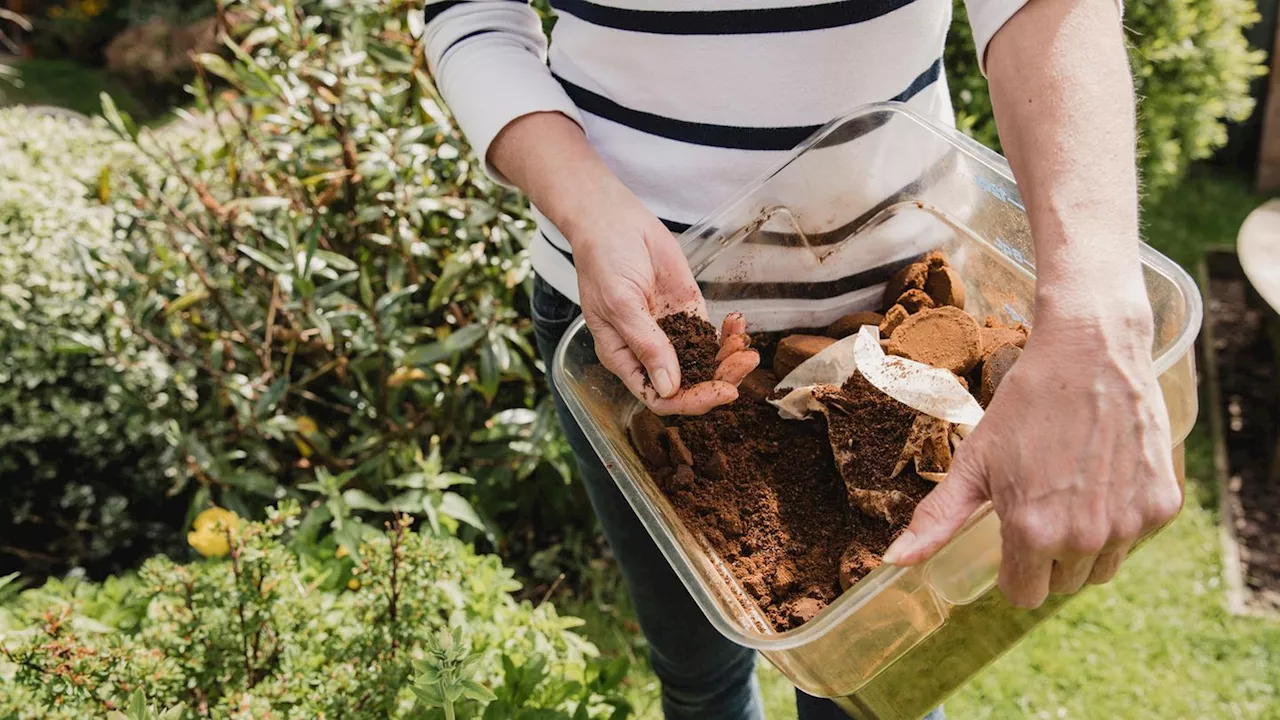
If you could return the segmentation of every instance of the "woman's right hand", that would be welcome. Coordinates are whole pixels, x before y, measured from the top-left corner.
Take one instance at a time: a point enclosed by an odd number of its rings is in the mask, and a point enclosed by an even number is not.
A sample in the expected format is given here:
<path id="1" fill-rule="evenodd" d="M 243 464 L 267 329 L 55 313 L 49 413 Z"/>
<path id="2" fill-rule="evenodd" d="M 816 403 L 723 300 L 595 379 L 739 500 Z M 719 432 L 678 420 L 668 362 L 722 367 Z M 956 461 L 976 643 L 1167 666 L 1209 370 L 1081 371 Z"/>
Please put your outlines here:
<path id="1" fill-rule="evenodd" d="M 725 319 L 721 335 L 720 365 L 713 380 L 683 389 L 675 350 L 655 318 L 686 311 L 707 318 L 706 306 L 677 240 L 616 176 L 591 147 L 580 127 L 563 114 L 548 112 L 522 116 L 504 127 L 489 148 L 489 161 L 524 191 L 570 242 L 579 283 L 580 302 L 601 363 L 621 379 L 628 389 L 658 414 L 701 414 L 737 398 L 737 384 L 759 364 L 759 354 L 750 349 L 743 318 L 735 313 Z"/>
<path id="2" fill-rule="evenodd" d="M 683 388 L 675 349 L 655 319 L 684 311 L 707 319 L 707 308 L 676 238 L 625 188 L 620 188 L 623 195 L 601 205 L 611 210 L 600 217 L 600 225 L 576 224 L 570 232 L 579 284 L 580 302 L 601 363 L 621 379 L 628 389 L 658 414 L 701 414 L 738 398 L 737 386 L 759 363 L 759 354 L 750 348 L 743 317 L 735 312 L 726 318 L 721 329 L 720 363 L 713 380 Z"/>

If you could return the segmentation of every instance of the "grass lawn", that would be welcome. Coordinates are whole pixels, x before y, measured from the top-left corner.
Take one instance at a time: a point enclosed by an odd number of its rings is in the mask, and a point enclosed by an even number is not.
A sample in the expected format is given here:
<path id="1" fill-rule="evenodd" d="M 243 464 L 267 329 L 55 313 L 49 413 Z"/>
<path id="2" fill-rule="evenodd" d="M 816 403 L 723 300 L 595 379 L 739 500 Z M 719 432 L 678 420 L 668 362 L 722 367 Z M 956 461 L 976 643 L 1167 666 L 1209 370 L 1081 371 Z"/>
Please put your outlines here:
<path id="1" fill-rule="evenodd" d="M 14 87 L 0 80 L 0 107 L 15 105 L 50 105 L 66 108 L 91 116 L 101 113 L 100 92 L 107 92 L 121 109 L 140 119 L 145 119 L 146 113 L 139 102 L 125 88 L 102 71 L 86 68 L 70 61 L 41 59 L 37 60 L 17 60 L 14 65 L 23 87 Z"/>
<path id="2" fill-rule="evenodd" d="M 1060 613 L 972 681 L 947 702 L 948 716 L 960 720 L 976 718 L 1217 719 L 1237 718 L 1280 719 L 1280 622 L 1232 617 L 1225 610 L 1211 445 L 1206 422 L 1199 424 L 1187 444 L 1188 495 L 1184 511 L 1172 525 L 1130 559 L 1112 584 L 1087 590 Z M 1232 243 L 1246 214 L 1260 203 L 1243 181 L 1207 171 L 1200 171 L 1158 201 L 1148 203 L 1146 238 L 1160 250 L 1192 270 L 1207 245 Z M 770 720 L 795 718 L 791 685 L 766 663 L 760 668 Z M 638 661 L 632 677 L 632 691 L 642 718 L 661 718 L 656 699 L 656 682 L 637 651 L 629 647 Z M 605 648 L 616 649 L 628 644 L 626 631 L 596 616 L 587 627 Z"/>

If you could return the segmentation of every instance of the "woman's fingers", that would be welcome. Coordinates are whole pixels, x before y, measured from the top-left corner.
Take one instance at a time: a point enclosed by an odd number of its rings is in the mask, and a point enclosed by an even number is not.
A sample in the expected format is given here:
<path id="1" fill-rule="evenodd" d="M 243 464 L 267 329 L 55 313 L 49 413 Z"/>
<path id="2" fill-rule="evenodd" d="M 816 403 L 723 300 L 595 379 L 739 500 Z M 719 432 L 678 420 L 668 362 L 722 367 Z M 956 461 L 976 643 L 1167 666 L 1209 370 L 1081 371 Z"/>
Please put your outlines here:
<path id="1" fill-rule="evenodd" d="M 746 349 L 735 353 L 725 358 L 718 367 L 714 375 L 714 380 L 723 381 L 737 386 L 759 365 L 760 359 L 759 353 L 754 350 Z"/>
<path id="2" fill-rule="evenodd" d="M 727 315 L 722 322 L 721 333 L 721 338 L 726 338 L 745 333 L 746 327 L 746 322 L 744 316 L 740 313 L 734 312 Z"/>
<path id="3" fill-rule="evenodd" d="M 673 398 L 657 398 L 647 404 L 654 413 L 660 415 L 702 415 L 719 406 L 731 403 L 737 399 L 738 391 L 735 385 L 720 380 L 713 380 L 682 389 Z"/>
<path id="4" fill-rule="evenodd" d="M 750 337 L 744 333 L 734 335 L 726 336 L 721 341 L 720 349 L 717 354 L 716 360 L 720 362 L 734 354 L 747 349 L 750 345 Z"/>

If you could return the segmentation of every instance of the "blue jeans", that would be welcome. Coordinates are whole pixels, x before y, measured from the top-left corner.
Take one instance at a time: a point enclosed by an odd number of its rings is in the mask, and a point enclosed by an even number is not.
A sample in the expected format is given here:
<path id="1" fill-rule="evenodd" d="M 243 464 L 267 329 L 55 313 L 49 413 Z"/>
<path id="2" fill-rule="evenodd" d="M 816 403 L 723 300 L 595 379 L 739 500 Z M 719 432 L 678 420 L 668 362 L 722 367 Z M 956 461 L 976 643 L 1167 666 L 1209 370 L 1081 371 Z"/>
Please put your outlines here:
<path id="1" fill-rule="evenodd" d="M 649 644 L 651 664 L 662 685 L 662 706 L 667 720 L 763 720 L 763 706 L 755 674 L 755 652 L 731 642 L 715 630 L 684 587 L 615 484 L 564 403 L 548 372 L 548 380 L 563 428 L 577 460 L 585 488 L 630 591 L 640 626 Z M 554 349 L 580 311 L 577 305 L 539 278 L 535 279 L 532 309 L 538 350 L 550 370 Z M 796 690 L 799 720 L 848 720 L 848 716 L 831 701 L 813 697 Z M 926 720 L 945 720 L 940 709 L 931 713 Z"/>

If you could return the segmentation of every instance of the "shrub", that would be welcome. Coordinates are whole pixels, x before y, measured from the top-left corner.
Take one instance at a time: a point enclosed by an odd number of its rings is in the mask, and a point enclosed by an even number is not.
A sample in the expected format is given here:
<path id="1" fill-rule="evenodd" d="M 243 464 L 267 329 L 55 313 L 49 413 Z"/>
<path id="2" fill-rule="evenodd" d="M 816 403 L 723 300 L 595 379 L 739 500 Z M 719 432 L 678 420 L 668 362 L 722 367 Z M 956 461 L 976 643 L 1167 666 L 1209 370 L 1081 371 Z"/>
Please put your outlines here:
<path id="1" fill-rule="evenodd" d="M 1255 4 L 1249 0 L 1138 0 L 1124 3 L 1124 20 L 1139 101 L 1138 121 L 1140 165 L 1146 190 L 1155 192 L 1181 180 L 1192 162 L 1209 156 L 1227 142 L 1226 123 L 1245 120 L 1254 108 L 1249 81 L 1265 73 L 1265 52 L 1250 49 L 1243 31 L 1259 19 Z M 956 17 L 948 42 L 946 59 L 959 126 L 982 142 L 996 149 L 1000 148 L 986 85 L 978 70 L 972 37 L 965 19 L 963 1 L 955 1 Z"/>
<path id="2" fill-rule="evenodd" d="M 139 154 L 102 127 L 16 108 L 0 110 L 0 328 L 0 470 L 0 572 L 20 566 L 32 572 L 61 570 L 81 563 L 100 563 L 108 569 L 140 560 L 181 521 L 182 506 L 175 509 L 166 504 L 165 489 L 172 480 L 173 429 L 162 418 L 191 400 L 190 387 L 156 351 L 131 332 L 115 287 L 123 283 L 119 240 L 113 234 L 113 209 L 107 201 L 119 189 L 122 172 L 139 164 Z"/>
<path id="3" fill-rule="evenodd" d="M 567 457 L 536 379 L 539 370 L 529 336 L 526 287 L 531 278 L 525 245 L 531 226 L 522 197 L 491 182 L 472 158 L 425 72 L 410 20 L 416 1 L 301 3 L 288 13 L 247 1 L 222 7 L 220 17 L 240 17 L 245 24 L 225 43 L 233 58 L 202 54 L 194 94 L 204 134 L 197 144 L 171 151 L 147 150 L 165 173 L 159 183 L 140 178 L 126 198 L 134 211 L 120 219 L 129 261 L 120 271 L 132 321 L 175 366 L 197 378 L 200 410 L 184 420 L 178 434 L 187 472 L 198 484 L 193 510 L 213 500 L 246 516 L 263 503 L 301 490 L 319 495 L 313 513 L 344 535 L 356 531 L 359 512 L 423 512 L 429 523 L 492 530 L 467 500 L 480 498 L 483 515 L 516 514 L 506 503 L 513 485 L 533 476 L 562 489 L 569 476 Z M 127 118 L 108 113 L 121 136 L 137 136 Z M 214 78 L 229 89 L 210 90 Z"/>
<path id="4" fill-rule="evenodd" d="M 298 507 L 288 502 L 262 522 L 227 529 L 230 551 L 227 557 L 183 565 L 159 556 L 148 561 L 135 578 L 103 584 L 56 582 L 21 594 L 0 612 L 0 716 L 18 719 L 96 716 L 145 701 L 178 717 L 277 718 L 351 717 L 368 718 L 455 717 L 516 718 L 625 718 L 630 710 L 616 689 L 626 669 L 625 661 L 602 663 L 594 646 L 570 630 L 582 621 L 558 615 L 551 604 L 517 603 L 510 594 L 519 585 L 495 557 L 477 555 L 461 541 L 411 531 L 405 517 L 384 532 L 369 532 L 348 552 L 317 548 L 298 536 Z"/>

